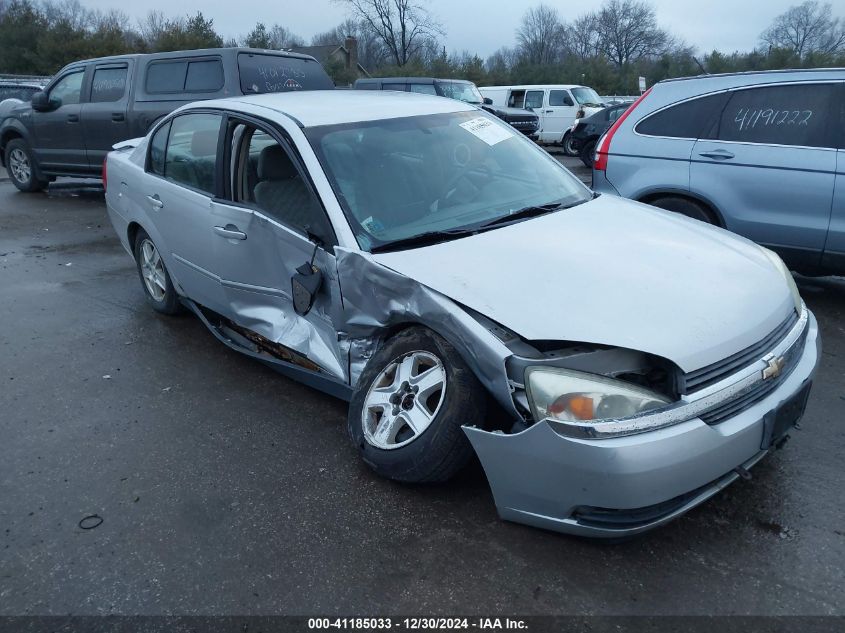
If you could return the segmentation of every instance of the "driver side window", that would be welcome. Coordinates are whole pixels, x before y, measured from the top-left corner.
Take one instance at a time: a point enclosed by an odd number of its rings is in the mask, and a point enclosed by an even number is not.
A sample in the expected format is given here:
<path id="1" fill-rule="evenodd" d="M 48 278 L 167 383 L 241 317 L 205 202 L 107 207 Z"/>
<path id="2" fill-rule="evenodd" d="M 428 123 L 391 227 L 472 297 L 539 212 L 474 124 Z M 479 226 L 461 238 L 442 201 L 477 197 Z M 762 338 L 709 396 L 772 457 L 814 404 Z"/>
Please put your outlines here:
<path id="1" fill-rule="evenodd" d="M 57 82 L 50 91 L 49 96 L 50 100 L 57 102 L 56 108 L 65 105 L 71 105 L 79 103 L 84 74 L 83 69 L 66 75 Z"/>
<path id="2" fill-rule="evenodd" d="M 232 189 L 234 201 L 252 206 L 281 223 L 315 235 L 326 241 L 331 241 L 332 232 L 324 212 L 308 185 L 303 179 L 285 148 L 272 135 L 257 127 L 245 123 L 235 125 L 232 137 Z"/>

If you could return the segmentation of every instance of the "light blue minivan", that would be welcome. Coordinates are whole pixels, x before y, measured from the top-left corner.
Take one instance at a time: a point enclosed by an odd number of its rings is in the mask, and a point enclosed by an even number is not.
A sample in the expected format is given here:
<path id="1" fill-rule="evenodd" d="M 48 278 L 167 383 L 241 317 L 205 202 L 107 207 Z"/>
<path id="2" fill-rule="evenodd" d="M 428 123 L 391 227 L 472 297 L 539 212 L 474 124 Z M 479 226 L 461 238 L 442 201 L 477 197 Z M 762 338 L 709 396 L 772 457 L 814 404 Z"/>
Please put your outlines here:
<path id="1" fill-rule="evenodd" d="M 713 75 L 659 82 L 628 110 L 597 144 L 592 186 L 596 191 L 620 195 L 721 226 L 777 251 L 792 269 L 811 274 L 845 274 L 845 69 L 818 69 Z"/>

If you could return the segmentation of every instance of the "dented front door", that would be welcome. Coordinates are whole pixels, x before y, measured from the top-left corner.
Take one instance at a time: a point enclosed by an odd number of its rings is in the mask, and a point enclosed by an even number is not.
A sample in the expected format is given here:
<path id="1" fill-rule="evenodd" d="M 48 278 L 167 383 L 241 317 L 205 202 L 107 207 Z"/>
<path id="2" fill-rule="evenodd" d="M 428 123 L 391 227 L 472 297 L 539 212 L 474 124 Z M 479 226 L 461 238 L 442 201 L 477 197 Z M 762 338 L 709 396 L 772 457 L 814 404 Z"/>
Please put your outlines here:
<path id="1" fill-rule="evenodd" d="M 334 256 L 319 248 L 302 234 L 266 216 L 258 210 L 246 206 L 213 201 L 212 216 L 218 237 L 215 246 L 215 264 L 228 304 L 228 317 L 237 324 L 305 356 L 331 375 L 343 380 L 347 379 L 347 360 L 338 345 L 338 336 L 330 316 L 340 300 Z M 315 266 L 321 270 L 323 279 L 311 310 L 304 316 L 297 315 L 293 305 L 291 279 L 299 267 L 313 258 Z"/>

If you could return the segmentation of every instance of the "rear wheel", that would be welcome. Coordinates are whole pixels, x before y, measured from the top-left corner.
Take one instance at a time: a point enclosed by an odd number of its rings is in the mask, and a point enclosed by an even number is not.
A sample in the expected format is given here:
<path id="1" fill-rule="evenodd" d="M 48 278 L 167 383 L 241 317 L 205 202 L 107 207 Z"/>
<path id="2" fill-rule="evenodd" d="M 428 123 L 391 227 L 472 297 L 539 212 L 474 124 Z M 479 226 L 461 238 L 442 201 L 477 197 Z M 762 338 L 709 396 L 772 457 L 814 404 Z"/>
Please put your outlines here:
<path id="1" fill-rule="evenodd" d="M 155 311 L 170 315 L 177 314 L 182 311 L 182 306 L 158 249 L 149 236 L 143 229 L 139 229 L 135 241 L 134 251 L 138 272 L 146 298 Z"/>
<path id="2" fill-rule="evenodd" d="M 26 142 L 21 139 L 12 139 L 6 146 L 5 162 L 9 176 L 13 183 L 20 191 L 29 193 L 43 190 L 47 186 L 48 181 L 41 179 L 38 175 L 33 153 Z"/>
<path id="3" fill-rule="evenodd" d="M 678 196 L 667 196 L 650 200 L 649 204 L 659 208 L 675 212 L 700 221 L 711 224 L 718 224 L 717 220 L 714 214 L 703 205 L 690 199 Z"/>
<path id="4" fill-rule="evenodd" d="M 594 157 L 597 140 L 593 139 L 586 142 L 580 150 L 579 157 L 585 166 L 592 168 L 594 160 Z"/>
<path id="5" fill-rule="evenodd" d="M 348 417 L 348 431 L 362 458 L 379 475 L 401 482 L 429 483 L 446 481 L 461 469 L 471 457 L 472 449 L 461 425 L 482 425 L 486 408 L 486 395 L 481 384 L 451 344 L 440 336 L 424 328 L 410 328 L 390 339 L 370 360 L 360 378 L 351 402 Z"/>

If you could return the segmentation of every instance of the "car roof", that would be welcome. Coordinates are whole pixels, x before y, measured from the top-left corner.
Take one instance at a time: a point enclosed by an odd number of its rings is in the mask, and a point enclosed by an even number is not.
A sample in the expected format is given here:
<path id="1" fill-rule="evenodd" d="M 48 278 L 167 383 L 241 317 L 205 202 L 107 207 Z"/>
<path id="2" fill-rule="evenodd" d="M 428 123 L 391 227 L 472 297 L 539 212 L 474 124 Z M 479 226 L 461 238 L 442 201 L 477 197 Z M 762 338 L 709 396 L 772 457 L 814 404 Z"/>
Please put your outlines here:
<path id="1" fill-rule="evenodd" d="M 815 74 L 823 74 L 828 75 L 832 73 L 840 73 L 845 72 L 845 68 L 834 68 L 785 69 L 756 71 L 747 71 L 727 73 L 707 74 L 703 74 L 694 76 L 665 79 L 658 83 L 671 83 L 724 78 L 751 78 L 758 77 L 762 78 L 777 77 L 794 73 L 800 75 L 806 74 L 810 75 Z"/>
<path id="2" fill-rule="evenodd" d="M 65 69 L 80 64 L 87 64 L 95 62 L 107 62 L 131 59 L 149 59 L 153 60 L 199 56 L 245 53 L 262 54 L 295 58 L 313 60 L 311 56 L 284 50 L 272 50 L 243 47 L 220 47 L 216 48 L 195 49 L 148 53 L 132 53 L 76 60 L 66 65 Z"/>
<path id="3" fill-rule="evenodd" d="M 365 84 L 390 83 L 424 83 L 443 82 L 456 83 L 471 84 L 470 80 L 460 79 L 449 79 L 426 77 L 379 77 L 375 78 L 363 78 L 356 80 L 356 83 Z"/>
<path id="4" fill-rule="evenodd" d="M 361 122 L 433 114 L 480 110 L 463 102 L 447 98 L 411 93 L 387 91 L 333 90 L 314 91 L 301 91 L 242 96 L 199 102 L 186 106 L 186 108 L 222 108 L 230 110 L 249 109 L 238 106 L 255 106 L 285 115 L 295 120 L 300 127 L 309 127 L 356 122 Z"/>
<path id="5" fill-rule="evenodd" d="M 518 85 L 496 86 L 487 86 L 478 88 L 483 91 L 485 89 L 565 89 L 582 88 L 587 86 L 577 84 L 535 84 L 531 85 Z"/>

